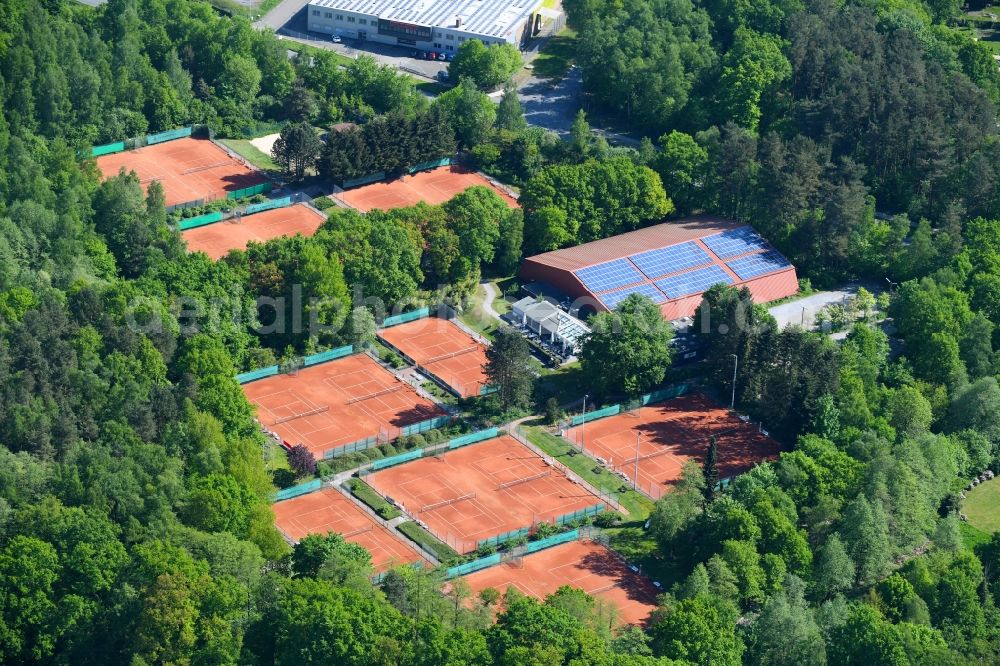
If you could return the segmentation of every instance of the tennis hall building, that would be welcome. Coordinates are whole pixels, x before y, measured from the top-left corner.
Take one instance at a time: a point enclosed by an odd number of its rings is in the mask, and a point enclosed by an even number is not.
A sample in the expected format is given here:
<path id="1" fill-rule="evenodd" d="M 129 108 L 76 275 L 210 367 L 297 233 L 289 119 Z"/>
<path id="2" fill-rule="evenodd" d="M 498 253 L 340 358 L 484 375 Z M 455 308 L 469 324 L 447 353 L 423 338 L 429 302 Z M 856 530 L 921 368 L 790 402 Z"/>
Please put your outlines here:
<path id="1" fill-rule="evenodd" d="M 309 0 L 307 11 L 307 30 L 353 39 L 454 54 L 462 43 L 469 39 L 478 39 L 486 45 L 508 43 L 519 47 L 541 29 L 543 0 Z"/>
<path id="2" fill-rule="evenodd" d="M 570 248 L 545 253 L 525 259 L 519 272 L 521 279 L 547 283 L 575 301 L 574 307 L 582 312 L 612 310 L 631 293 L 643 294 L 659 305 L 665 318 L 673 320 L 694 315 L 701 302 L 702 293 L 717 283 L 749 288 L 755 302 L 767 302 L 796 294 L 798 287 L 795 267 L 749 226 L 719 218 L 700 217 L 661 224 Z"/>

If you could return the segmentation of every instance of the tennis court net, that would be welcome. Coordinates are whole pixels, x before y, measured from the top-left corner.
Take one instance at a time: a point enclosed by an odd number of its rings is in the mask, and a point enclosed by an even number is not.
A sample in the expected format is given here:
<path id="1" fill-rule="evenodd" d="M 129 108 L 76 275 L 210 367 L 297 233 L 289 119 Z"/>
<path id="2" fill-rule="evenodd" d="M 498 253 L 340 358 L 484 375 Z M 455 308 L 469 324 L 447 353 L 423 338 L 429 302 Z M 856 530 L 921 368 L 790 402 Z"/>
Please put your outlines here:
<path id="1" fill-rule="evenodd" d="M 422 362 L 421 365 L 427 366 L 447 359 L 470 353 L 480 349 L 480 345 L 474 345 L 469 347 L 433 357 Z"/>
<path id="2" fill-rule="evenodd" d="M 184 176 L 185 175 L 191 174 L 203 171 L 209 170 L 226 166 L 232 162 L 226 161 L 221 162 L 213 163 L 213 164 L 197 166 L 189 168 L 182 172 Z"/>
<path id="3" fill-rule="evenodd" d="M 324 405 L 307 411 L 279 418 L 271 422 L 270 426 L 277 425 L 301 418 L 329 411 L 329 405 Z"/>
<path id="4" fill-rule="evenodd" d="M 419 513 L 433 510 L 454 504 L 460 502 L 477 498 L 476 497 L 476 493 L 468 493 L 468 494 L 457 497 L 428 504 L 419 509 Z"/>
<path id="5" fill-rule="evenodd" d="M 498 484 L 497 490 L 502 490 L 543 478 L 547 477 L 551 475 L 551 471 L 544 471 L 522 478 L 516 479 Z"/>
<path id="6" fill-rule="evenodd" d="M 666 455 L 672 455 L 672 451 L 668 448 L 664 448 L 632 458 L 622 462 L 620 466 L 624 466 L 645 460 Z"/>
<path id="7" fill-rule="evenodd" d="M 349 405 L 375 398 L 384 395 L 402 390 L 404 386 L 402 383 L 393 385 L 368 394 L 349 399 L 346 403 Z"/>

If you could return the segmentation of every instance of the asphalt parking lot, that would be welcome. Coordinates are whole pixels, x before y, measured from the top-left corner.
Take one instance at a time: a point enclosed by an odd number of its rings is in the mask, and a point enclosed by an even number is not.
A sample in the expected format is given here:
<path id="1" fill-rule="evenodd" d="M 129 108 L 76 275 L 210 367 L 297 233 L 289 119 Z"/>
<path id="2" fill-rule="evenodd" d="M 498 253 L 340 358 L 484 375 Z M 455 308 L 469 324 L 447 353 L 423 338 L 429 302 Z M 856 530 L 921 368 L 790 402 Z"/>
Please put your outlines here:
<path id="1" fill-rule="evenodd" d="M 315 46 L 335 51 L 354 59 L 362 54 L 373 56 L 378 62 L 389 65 L 406 72 L 431 79 L 436 79 L 438 72 L 448 69 L 448 61 L 430 61 L 425 59 L 410 57 L 414 49 L 382 44 L 369 41 L 350 39 L 342 37 L 340 43 L 334 43 L 329 35 L 307 31 L 307 8 L 304 4 L 297 6 L 302 0 L 287 0 L 283 4 L 271 12 L 261 23 L 274 29 L 278 34 L 307 42 Z M 289 15 L 280 10 L 289 9 L 294 11 L 290 18 L 284 18 Z"/>

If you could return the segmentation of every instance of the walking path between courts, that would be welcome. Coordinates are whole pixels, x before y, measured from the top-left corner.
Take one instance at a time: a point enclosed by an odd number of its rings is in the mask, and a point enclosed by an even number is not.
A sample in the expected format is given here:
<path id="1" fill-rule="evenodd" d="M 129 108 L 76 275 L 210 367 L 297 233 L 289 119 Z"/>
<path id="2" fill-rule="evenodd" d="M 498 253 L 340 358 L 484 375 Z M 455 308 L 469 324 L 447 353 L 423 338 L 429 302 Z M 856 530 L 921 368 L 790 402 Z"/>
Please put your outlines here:
<path id="1" fill-rule="evenodd" d="M 498 295 L 495 285 L 491 282 L 484 282 L 480 284 L 484 288 L 485 296 L 482 305 L 484 312 L 493 318 L 502 322 L 503 321 L 500 314 L 494 309 L 493 304 Z"/>

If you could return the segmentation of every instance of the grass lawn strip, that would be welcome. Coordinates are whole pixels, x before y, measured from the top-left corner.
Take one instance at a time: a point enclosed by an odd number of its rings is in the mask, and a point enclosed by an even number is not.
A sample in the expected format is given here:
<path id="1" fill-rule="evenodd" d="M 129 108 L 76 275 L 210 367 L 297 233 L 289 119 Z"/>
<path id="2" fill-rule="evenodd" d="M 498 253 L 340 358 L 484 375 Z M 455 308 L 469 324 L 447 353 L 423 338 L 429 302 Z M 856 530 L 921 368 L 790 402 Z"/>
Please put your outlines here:
<path id="1" fill-rule="evenodd" d="M 577 33 L 570 28 L 566 27 L 549 39 L 532 62 L 532 70 L 536 76 L 543 78 L 561 79 L 566 74 L 574 60 L 577 46 Z"/>
<path id="2" fill-rule="evenodd" d="M 413 521 L 407 521 L 397 525 L 397 530 L 406 536 L 423 549 L 433 554 L 440 562 L 445 563 L 459 557 L 458 553 L 432 535 Z"/>
<path id="3" fill-rule="evenodd" d="M 969 492 L 962 506 L 962 511 L 968 518 L 969 524 L 981 531 L 992 534 L 1000 530 L 1000 478 L 995 478 L 979 485 Z"/>
<path id="4" fill-rule="evenodd" d="M 349 489 L 352 495 L 371 508 L 381 517 L 386 520 L 391 520 L 403 514 L 402 512 L 393 506 L 366 483 L 360 479 L 351 479 L 349 485 Z"/>
<path id="5" fill-rule="evenodd" d="M 259 169 L 272 172 L 280 172 L 281 169 L 278 164 L 274 162 L 270 155 L 266 154 L 250 143 L 250 140 L 242 139 L 222 139 L 218 141 L 231 150 L 237 153 Z"/>

